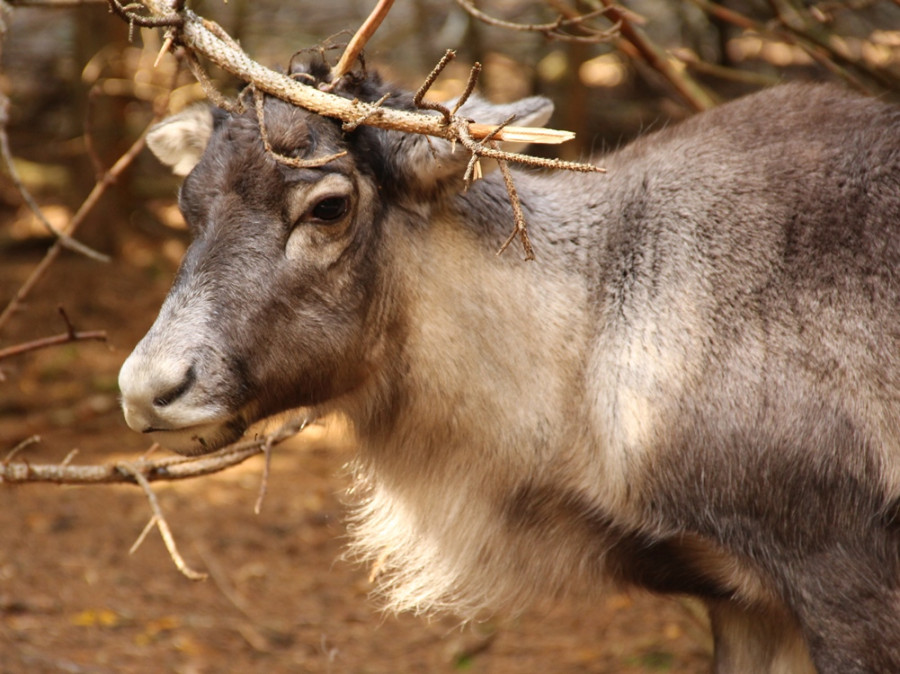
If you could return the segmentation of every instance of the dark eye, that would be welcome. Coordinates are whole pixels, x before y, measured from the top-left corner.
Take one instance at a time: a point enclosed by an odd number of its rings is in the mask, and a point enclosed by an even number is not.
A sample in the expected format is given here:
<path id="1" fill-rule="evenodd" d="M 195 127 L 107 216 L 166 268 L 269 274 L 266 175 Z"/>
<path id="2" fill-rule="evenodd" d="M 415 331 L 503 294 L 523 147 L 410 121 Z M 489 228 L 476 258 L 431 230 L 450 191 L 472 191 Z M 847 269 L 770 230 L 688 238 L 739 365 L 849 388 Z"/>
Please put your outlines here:
<path id="1" fill-rule="evenodd" d="M 323 199 L 313 206 L 310 212 L 313 219 L 325 222 L 333 222 L 342 218 L 348 212 L 349 206 L 349 198 L 342 196 L 332 196 Z"/>

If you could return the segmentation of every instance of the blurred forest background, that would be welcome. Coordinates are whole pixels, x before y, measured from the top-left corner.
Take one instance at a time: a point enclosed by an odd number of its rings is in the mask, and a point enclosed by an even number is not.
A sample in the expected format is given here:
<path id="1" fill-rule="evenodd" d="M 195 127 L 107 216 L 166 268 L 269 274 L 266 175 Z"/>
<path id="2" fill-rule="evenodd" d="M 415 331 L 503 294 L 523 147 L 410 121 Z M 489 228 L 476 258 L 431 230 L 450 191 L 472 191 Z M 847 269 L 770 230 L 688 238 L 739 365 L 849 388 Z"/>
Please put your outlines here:
<path id="1" fill-rule="evenodd" d="M 145 496 L 131 486 L 71 488 L 46 485 L 0 486 L 0 672 L 220 672 L 225 671 L 428 672 L 703 672 L 709 668 L 710 640 L 701 613 L 689 602 L 615 593 L 601 606 L 544 606 L 513 620 L 496 620 L 459 630 L 454 621 L 382 617 L 367 596 L 366 571 L 340 562 L 342 466 L 352 454 L 352 440 L 335 424 L 312 429 L 275 455 L 268 497 L 259 517 L 251 512 L 260 480 L 258 463 L 188 483 L 159 485 L 156 491 L 191 564 L 209 571 L 213 579 L 196 585 L 179 575 L 155 536 L 131 557 L 127 551 L 149 516 Z M 145 439 L 126 429 L 117 406 L 116 372 L 131 348 L 151 323 L 188 242 L 174 199 L 178 183 L 145 152 L 120 162 L 154 117 L 203 98 L 203 90 L 170 54 L 153 67 L 163 39 L 156 30 L 131 29 L 102 2 L 55 0 L 0 1 L 0 371 L 0 462 L 8 451 L 33 463 L 60 463 L 77 447 L 76 463 L 94 464 L 136 456 L 148 448 Z M 366 62 L 389 78 L 416 89 L 448 47 L 459 54 L 432 90 L 434 98 L 460 93 L 473 61 L 485 64 L 479 90 L 498 102 L 541 93 L 557 104 L 551 127 L 576 131 L 577 140 L 546 152 L 575 160 L 619 146 L 636 135 L 749 91 L 790 79 L 834 80 L 873 95 L 900 100 L 900 2 L 896 0 L 803 1 L 603 0 L 399 0 L 366 49 Z M 374 0 L 197 0 L 190 8 L 222 25 L 255 60 L 283 68 L 296 50 L 346 41 L 374 6 Z M 107 341 L 80 341 L 14 354 L 16 347 L 75 329 L 104 331 Z M 57 245 L 46 223 L 110 258 L 104 263 Z M 239 84 L 214 71 L 221 90 L 234 94 Z M 22 188 L 33 197 L 47 223 L 36 216 Z"/>

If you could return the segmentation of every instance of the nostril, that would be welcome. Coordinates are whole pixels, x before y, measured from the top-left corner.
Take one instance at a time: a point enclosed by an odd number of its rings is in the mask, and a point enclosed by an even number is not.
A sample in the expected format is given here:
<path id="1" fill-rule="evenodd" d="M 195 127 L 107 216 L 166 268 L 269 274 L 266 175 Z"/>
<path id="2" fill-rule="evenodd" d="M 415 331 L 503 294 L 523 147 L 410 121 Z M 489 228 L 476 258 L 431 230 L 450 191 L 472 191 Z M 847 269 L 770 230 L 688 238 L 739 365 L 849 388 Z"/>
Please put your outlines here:
<path id="1" fill-rule="evenodd" d="M 158 396 L 153 399 L 153 405 L 156 407 L 166 407 L 186 393 L 192 387 L 196 380 L 196 375 L 194 367 L 192 365 L 188 370 L 183 379 L 179 384 Z"/>

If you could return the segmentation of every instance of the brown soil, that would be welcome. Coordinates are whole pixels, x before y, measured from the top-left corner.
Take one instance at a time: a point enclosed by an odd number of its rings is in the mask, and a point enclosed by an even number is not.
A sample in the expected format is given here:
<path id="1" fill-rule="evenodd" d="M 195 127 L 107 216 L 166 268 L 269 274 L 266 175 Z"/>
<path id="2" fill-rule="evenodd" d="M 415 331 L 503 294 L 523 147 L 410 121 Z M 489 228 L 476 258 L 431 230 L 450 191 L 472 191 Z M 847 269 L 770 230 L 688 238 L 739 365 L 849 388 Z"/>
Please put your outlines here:
<path id="1" fill-rule="evenodd" d="M 709 634 L 692 603 L 616 592 L 593 606 L 578 602 L 535 608 L 524 615 L 462 627 L 454 620 L 382 615 L 368 592 L 367 570 L 340 561 L 344 534 L 340 493 L 348 485 L 341 469 L 354 450 L 339 429 L 314 429 L 276 452 L 261 515 L 253 514 L 261 473 L 260 457 L 222 474 L 180 483 L 156 483 L 155 490 L 188 564 L 211 573 L 209 581 L 193 582 L 178 573 L 155 531 L 133 555 L 128 551 L 151 515 L 142 491 L 130 486 L 63 487 L 41 484 L 0 488 L 0 674 L 50 672 L 359 672 L 708 672 Z M 1 337 L 2 347 L 64 330 L 54 307 L 62 303 L 79 329 L 107 329 L 111 346 L 82 342 L 2 362 L 5 381 L 0 382 L 0 451 L 36 433 L 43 439 L 16 457 L 35 463 L 58 463 L 74 448 L 81 449 L 75 462 L 95 464 L 138 455 L 147 448 L 146 439 L 126 428 L 116 405 L 116 373 L 127 352 L 151 322 L 171 277 L 172 264 L 148 246 L 131 243 L 110 267 L 67 256 L 57 263 Z M 34 252 L 0 252 L 0 298 L 4 303 L 40 257 Z"/>

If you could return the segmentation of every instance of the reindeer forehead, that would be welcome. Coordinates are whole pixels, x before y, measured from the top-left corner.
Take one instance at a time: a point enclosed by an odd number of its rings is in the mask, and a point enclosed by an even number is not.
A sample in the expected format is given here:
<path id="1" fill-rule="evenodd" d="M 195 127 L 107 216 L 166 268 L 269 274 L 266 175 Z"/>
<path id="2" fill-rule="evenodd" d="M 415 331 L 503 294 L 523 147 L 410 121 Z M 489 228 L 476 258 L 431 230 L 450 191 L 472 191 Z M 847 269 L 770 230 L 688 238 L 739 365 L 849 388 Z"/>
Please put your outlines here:
<path id="1" fill-rule="evenodd" d="M 251 144 L 262 148 L 261 120 L 264 125 L 266 137 L 274 150 L 279 153 L 295 157 L 310 157 L 321 147 L 334 149 L 342 143 L 342 136 L 338 122 L 276 99 L 267 99 L 263 109 L 262 121 L 255 107 L 228 120 L 226 132 L 229 141 L 233 143 L 235 152 L 246 152 Z"/>
<path id="2" fill-rule="evenodd" d="M 182 193 L 199 191 L 206 194 L 229 193 L 237 195 L 246 203 L 260 204 L 264 201 L 274 203 L 283 196 L 285 186 L 299 182 L 316 182 L 318 178 L 309 174 L 322 171 L 294 168 L 279 162 L 266 149 L 256 111 L 252 110 L 226 118 L 217 128 L 195 173 L 186 180 Z M 267 138 L 274 152 L 290 157 L 306 159 L 336 152 L 346 146 L 338 123 L 280 101 L 273 100 L 266 103 L 264 120 Z M 348 156 L 323 166 L 324 172 L 350 172 L 354 163 Z M 298 172 L 304 175 L 298 178 Z"/>

